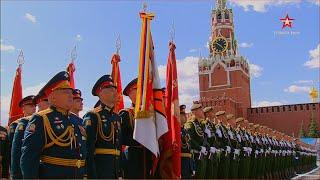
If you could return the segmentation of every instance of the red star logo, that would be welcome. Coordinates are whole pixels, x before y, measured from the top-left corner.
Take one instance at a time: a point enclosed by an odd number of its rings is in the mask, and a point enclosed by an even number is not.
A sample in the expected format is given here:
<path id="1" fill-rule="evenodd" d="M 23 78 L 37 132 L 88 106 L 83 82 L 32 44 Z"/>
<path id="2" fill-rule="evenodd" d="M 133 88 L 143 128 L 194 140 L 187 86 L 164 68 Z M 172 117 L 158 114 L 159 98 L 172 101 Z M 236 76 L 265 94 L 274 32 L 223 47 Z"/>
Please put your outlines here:
<path id="1" fill-rule="evenodd" d="M 294 19 L 291 19 L 288 15 L 288 13 L 285 18 L 279 19 L 283 22 L 282 29 L 286 27 L 288 27 L 292 28 L 292 23 Z"/>

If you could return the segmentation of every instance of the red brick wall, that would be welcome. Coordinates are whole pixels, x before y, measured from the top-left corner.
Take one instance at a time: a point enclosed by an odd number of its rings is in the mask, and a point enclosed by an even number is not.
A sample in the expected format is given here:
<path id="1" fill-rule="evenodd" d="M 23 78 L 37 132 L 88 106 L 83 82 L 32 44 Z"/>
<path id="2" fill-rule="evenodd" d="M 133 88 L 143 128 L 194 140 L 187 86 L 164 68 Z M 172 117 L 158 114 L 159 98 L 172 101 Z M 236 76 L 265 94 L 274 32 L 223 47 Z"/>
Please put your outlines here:
<path id="1" fill-rule="evenodd" d="M 222 97 L 224 96 L 229 97 L 235 101 L 236 103 L 241 104 L 242 109 L 238 109 L 232 106 L 230 107 L 227 105 L 224 110 L 228 109 L 232 110 L 229 112 L 235 112 L 247 119 L 247 109 L 251 107 L 250 83 L 249 77 L 244 74 L 241 70 L 230 71 L 230 84 L 228 87 L 227 84 L 227 73 L 222 65 L 218 64 L 215 68 L 212 74 L 210 74 L 211 78 L 211 86 L 226 85 L 226 86 L 216 87 L 209 87 L 209 75 L 200 74 L 199 77 L 200 99 L 212 99 L 218 97 Z"/>
<path id="2" fill-rule="evenodd" d="M 319 111 L 320 103 L 308 103 L 306 104 L 298 104 L 278 106 L 251 108 L 248 109 L 248 120 L 251 122 L 261 124 L 273 128 L 277 130 L 285 133 L 289 135 L 293 135 L 298 138 L 300 128 L 303 120 L 305 132 L 308 132 L 308 127 L 310 123 L 310 119 L 313 110 L 313 112 L 317 122 L 318 128 L 320 131 Z M 273 108 L 273 113 L 272 111 Z M 279 113 L 278 111 L 279 108 Z"/>

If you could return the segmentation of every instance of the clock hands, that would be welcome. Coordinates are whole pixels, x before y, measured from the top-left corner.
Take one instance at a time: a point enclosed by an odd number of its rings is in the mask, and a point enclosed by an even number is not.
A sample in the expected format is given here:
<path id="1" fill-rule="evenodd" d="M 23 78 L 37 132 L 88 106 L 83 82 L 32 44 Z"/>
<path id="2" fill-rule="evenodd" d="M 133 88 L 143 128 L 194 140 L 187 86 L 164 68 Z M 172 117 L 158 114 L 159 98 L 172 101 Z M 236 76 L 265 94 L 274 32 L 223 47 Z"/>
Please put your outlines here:
<path id="1" fill-rule="evenodd" d="M 223 49 L 225 48 L 218 43 L 215 43 L 222 48 Z"/>

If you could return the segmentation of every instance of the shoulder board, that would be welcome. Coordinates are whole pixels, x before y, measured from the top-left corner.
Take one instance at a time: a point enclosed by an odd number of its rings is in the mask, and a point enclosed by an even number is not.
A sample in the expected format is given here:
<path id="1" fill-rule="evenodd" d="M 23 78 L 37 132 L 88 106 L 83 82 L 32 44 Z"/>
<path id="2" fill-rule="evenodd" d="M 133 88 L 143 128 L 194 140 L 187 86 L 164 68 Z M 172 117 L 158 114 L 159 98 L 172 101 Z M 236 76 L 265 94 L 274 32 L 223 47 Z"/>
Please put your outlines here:
<path id="1" fill-rule="evenodd" d="M 186 121 L 195 121 L 197 119 L 193 116 L 191 117 Z"/>
<path id="2" fill-rule="evenodd" d="M 102 110 L 100 106 L 97 107 L 92 110 L 94 113 L 100 112 Z"/>
<path id="3" fill-rule="evenodd" d="M 77 116 L 75 113 L 71 112 L 69 113 L 75 116 Z"/>
<path id="4" fill-rule="evenodd" d="M 30 120 L 31 119 L 33 115 L 32 115 L 25 117 L 25 119 Z"/>
<path id="5" fill-rule="evenodd" d="M 191 124 L 193 123 L 189 122 L 186 122 L 184 125 L 185 130 L 186 129 L 190 129 L 192 127 Z"/>
<path id="6" fill-rule="evenodd" d="M 134 112 L 134 108 L 132 107 L 128 108 L 125 108 L 120 110 L 119 113 L 125 111 L 130 112 Z"/>
<path id="7" fill-rule="evenodd" d="M 47 114 L 53 111 L 51 110 L 53 109 L 47 108 L 49 109 L 46 109 L 35 114 L 38 115 L 42 116 Z"/>
<path id="8" fill-rule="evenodd" d="M 12 124 L 16 124 L 23 118 L 20 118 L 16 120 L 12 122 L 11 122 L 9 126 L 14 125 Z"/>

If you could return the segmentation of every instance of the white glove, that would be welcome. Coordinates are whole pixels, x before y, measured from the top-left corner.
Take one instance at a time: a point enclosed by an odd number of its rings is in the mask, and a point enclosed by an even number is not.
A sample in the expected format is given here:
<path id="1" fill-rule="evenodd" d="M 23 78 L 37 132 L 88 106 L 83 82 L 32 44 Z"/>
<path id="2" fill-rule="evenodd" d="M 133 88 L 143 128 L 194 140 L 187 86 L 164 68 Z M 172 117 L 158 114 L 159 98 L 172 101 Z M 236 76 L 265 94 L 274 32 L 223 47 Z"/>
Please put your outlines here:
<path id="1" fill-rule="evenodd" d="M 231 147 L 230 146 L 226 146 L 226 152 L 229 153 L 231 152 Z"/>
<path id="2" fill-rule="evenodd" d="M 221 138 L 222 136 L 221 130 L 218 128 L 216 130 L 217 135 Z"/>
<path id="3" fill-rule="evenodd" d="M 206 125 L 205 131 L 203 131 L 207 134 L 208 138 L 211 138 L 212 134 L 211 136 L 211 131 L 210 130 Z"/>
<path id="4" fill-rule="evenodd" d="M 218 151 L 217 150 L 215 147 L 210 147 L 210 153 L 214 154 Z"/>
<path id="5" fill-rule="evenodd" d="M 205 147 L 203 146 L 201 146 L 201 151 L 200 152 L 205 155 L 207 155 L 207 151 Z"/>
<path id="6" fill-rule="evenodd" d="M 240 149 L 234 149 L 234 154 L 239 155 L 240 155 Z"/>

